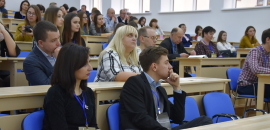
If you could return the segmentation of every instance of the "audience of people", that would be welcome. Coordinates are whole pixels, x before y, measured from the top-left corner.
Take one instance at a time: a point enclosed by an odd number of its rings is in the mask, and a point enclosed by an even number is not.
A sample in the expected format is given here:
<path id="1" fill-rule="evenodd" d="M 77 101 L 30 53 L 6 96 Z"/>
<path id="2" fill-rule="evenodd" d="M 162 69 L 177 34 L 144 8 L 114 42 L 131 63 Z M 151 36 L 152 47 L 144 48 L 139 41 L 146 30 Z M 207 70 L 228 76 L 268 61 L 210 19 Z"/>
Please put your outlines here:
<path id="1" fill-rule="evenodd" d="M 8 18 L 8 12 L 5 8 L 6 0 L 0 0 L 0 11 L 2 14 L 2 18 Z"/>

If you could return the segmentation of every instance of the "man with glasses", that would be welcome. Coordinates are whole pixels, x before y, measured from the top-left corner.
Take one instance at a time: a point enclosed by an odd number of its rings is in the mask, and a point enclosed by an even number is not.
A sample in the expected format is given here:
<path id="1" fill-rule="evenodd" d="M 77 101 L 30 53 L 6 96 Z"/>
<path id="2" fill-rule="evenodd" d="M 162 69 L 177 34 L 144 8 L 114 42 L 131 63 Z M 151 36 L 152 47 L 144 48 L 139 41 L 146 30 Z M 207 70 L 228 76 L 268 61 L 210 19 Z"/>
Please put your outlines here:
<path id="1" fill-rule="evenodd" d="M 127 10 L 126 9 L 122 9 L 121 11 L 120 9 L 120 16 L 118 16 L 118 21 L 119 23 L 123 23 L 127 25 L 128 25 L 129 17 L 127 14 Z"/>
<path id="2" fill-rule="evenodd" d="M 138 39 L 140 46 L 138 47 L 142 50 L 144 50 L 146 47 L 151 46 L 155 46 L 157 41 L 157 39 L 156 35 L 155 30 L 148 26 L 147 26 L 140 28 L 138 32 Z"/>
<path id="3" fill-rule="evenodd" d="M 176 59 L 178 57 L 186 57 L 186 58 L 190 55 L 196 55 L 196 52 L 194 50 L 189 53 L 186 50 L 183 45 L 182 40 L 184 33 L 182 29 L 180 28 L 173 28 L 171 32 L 170 37 L 163 40 L 160 45 L 168 50 L 168 56 L 169 60 Z M 173 71 L 179 74 L 179 62 L 177 61 L 172 61 L 171 63 L 173 67 Z M 192 77 L 187 73 L 186 74 L 185 72 L 184 77 Z"/>
<path id="4" fill-rule="evenodd" d="M 115 15 L 115 10 L 113 8 L 109 8 L 107 11 L 107 13 L 108 14 L 104 15 L 104 22 L 106 25 L 107 30 L 111 32 L 112 30 L 113 32 L 116 25 L 117 25 L 118 21 Z"/>
<path id="5" fill-rule="evenodd" d="M 90 14 L 90 12 L 86 10 L 86 5 L 82 5 L 81 8 L 82 9 L 77 12 L 81 12 L 81 11 L 86 13 L 88 17 Z"/>

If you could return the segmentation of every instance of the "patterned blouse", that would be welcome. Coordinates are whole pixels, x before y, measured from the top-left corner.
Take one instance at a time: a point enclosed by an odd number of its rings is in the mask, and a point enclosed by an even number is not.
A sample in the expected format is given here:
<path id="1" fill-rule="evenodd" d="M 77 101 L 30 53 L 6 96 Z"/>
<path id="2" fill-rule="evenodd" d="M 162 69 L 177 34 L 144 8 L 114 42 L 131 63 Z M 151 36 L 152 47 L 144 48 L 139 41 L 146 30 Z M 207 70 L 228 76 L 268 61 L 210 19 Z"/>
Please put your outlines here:
<path id="1" fill-rule="evenodd" d="M 99 61 L 99 65 L 97 71 L 97 75 L 94 81 L 97 82 L 107 82 L 114 81 L 116 76 L 119 72 L 127 72 L 140 73 L 143 71 L 139 63 L 139 66 L 133 65 L 126 65 L 121 63 L 120 58 L 117 52 L 113 50 L 107 50 L 103 56 L 102 57 L 101 61 Z"/>
<path id="2" fill-rule="evenodd" d="M 198 55 L 207 55 L 207 57 L 211 57 L 212 51 L 214 51 L 218 58 L 219 54 L 220 55 L 218 50 L 216 44 L 214 44 L 214 43 L 210 41 L 209 44 L 209 45 L 204 44 L 201 40 L 200 42 L 197 43 L 194 50 L 195 50 L 197 56 Z"/>

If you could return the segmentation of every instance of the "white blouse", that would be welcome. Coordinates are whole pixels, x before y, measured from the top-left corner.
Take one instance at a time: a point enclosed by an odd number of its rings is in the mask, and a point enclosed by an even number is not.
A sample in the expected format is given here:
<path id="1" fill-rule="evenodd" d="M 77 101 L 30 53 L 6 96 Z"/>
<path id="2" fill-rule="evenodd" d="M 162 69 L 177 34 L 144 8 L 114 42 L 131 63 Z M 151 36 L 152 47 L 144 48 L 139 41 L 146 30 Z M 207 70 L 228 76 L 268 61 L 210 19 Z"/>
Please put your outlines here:
<path id="1" fill-rule="evenodd" d="M 235 52 L 236 50 L 234 46 L 233 46 L 228 42 L 224 43 L 224 45 L 220 42 L 218 42 L 217 45 L 218 50 L 231 50 L 231 53 Z"/>

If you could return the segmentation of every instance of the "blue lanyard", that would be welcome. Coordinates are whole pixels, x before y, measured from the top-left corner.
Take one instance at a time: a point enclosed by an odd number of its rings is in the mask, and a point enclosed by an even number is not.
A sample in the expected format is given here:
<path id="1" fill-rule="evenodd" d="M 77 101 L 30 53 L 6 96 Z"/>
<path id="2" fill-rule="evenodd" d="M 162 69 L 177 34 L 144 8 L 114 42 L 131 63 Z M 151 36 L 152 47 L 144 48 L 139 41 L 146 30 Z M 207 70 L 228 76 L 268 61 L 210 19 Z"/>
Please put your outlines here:
<path id="1" fill-rule="evenodd" d="M 161 114 L 160 105 L 159 97 L 158 94 L 151 89 L 152 93 L 156 96 L 157 103 L 158 107 L 157 105 L 158 109 L 158 113 Z"/>
<path id="2" fill-rule="evenodd" d="M 76 40 L 74 38 L 73 43 L 77 44 L 76 43 Z"/>
<path id="3" fill-rule="evenodd" d="M 264 53 L 266 52 L 263 51 L 263 47 L 261 46 L 260 45 L 260 49 L 262 53 L 262 55 L 264 62 L 264 67 L 266 67 L 266 63 L 267 64 L 269 59 L 269 55 L 267 56 L 266 57 Z"/>
<path id="4" fill-rule="evenodd" d="M 205 41 L 201 40 L 203 44 L 204 44 L 212 51 L 210 52 L 214 52 L 214 51 L 211 45 L 210 46 L 210 42 L 209 41 L 209 45 L 206 45 Z"/>
<path id="5" fill-rule="evenodd" d="M 84 93 L 85 92 L 82 92 L 83 100 L 82 101 L 74 94 L 73 94 L 76 99 L 79 103 L 83 110 L 85 118 L 86 118 L 86 124 L 85 122 L 87 129 L 88 127 L 88 122 L 86 112 L 85 108 L 86 110 L 85 98 L 86 100 Z"/>
<path id="6" fill-rule="evenodd" d="M 22 19 L 24 19 L 26 17 L 22 15 Z"/>

